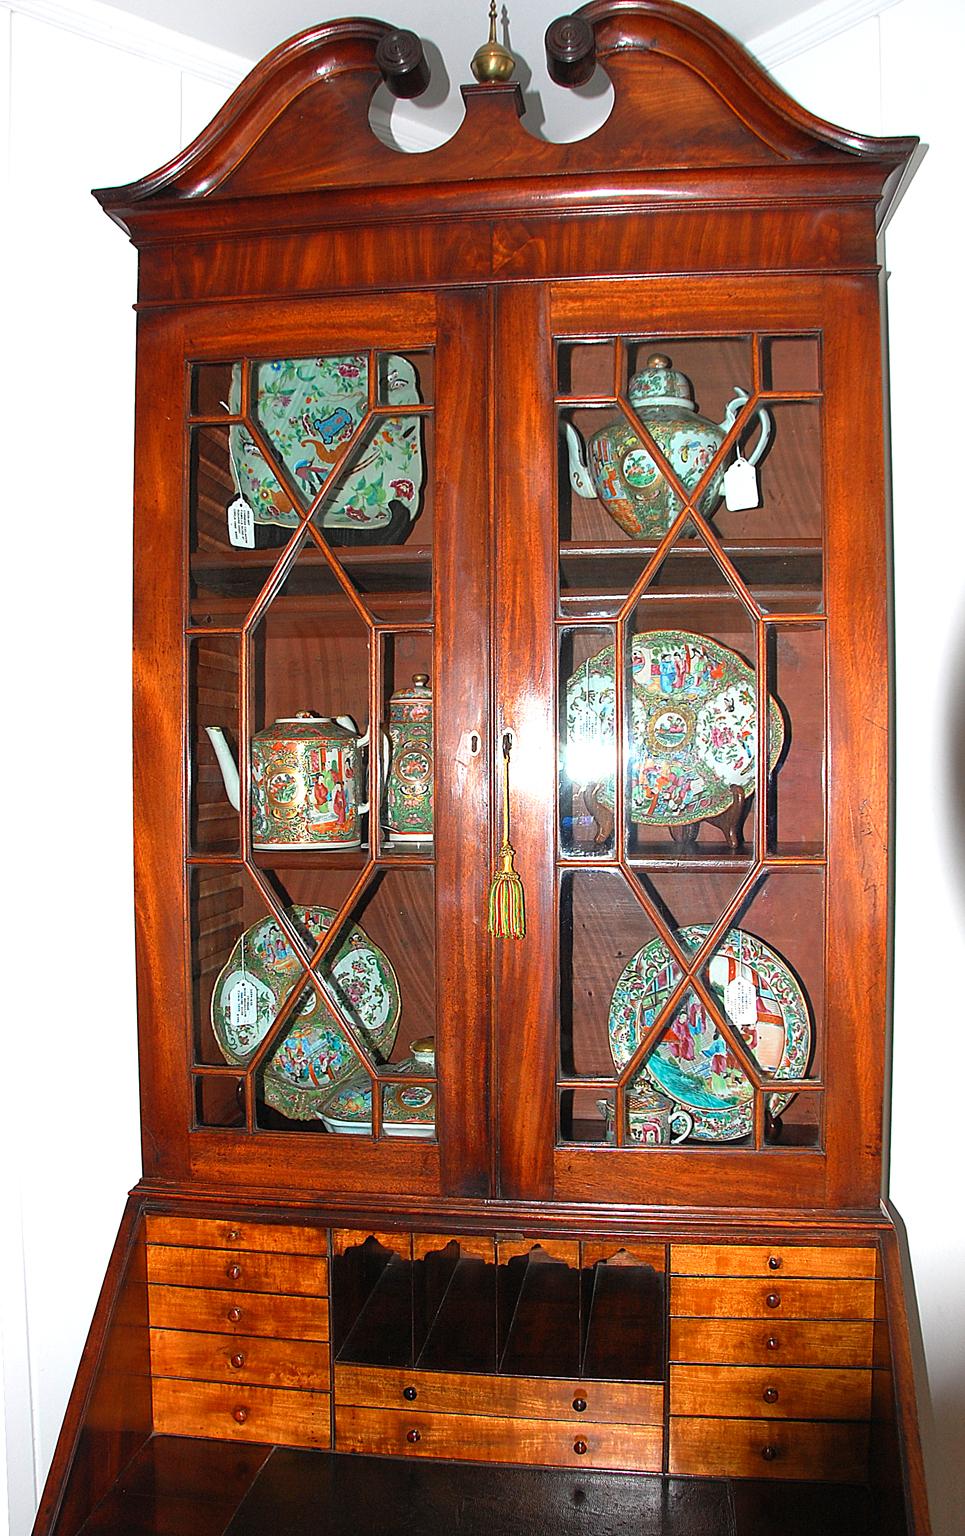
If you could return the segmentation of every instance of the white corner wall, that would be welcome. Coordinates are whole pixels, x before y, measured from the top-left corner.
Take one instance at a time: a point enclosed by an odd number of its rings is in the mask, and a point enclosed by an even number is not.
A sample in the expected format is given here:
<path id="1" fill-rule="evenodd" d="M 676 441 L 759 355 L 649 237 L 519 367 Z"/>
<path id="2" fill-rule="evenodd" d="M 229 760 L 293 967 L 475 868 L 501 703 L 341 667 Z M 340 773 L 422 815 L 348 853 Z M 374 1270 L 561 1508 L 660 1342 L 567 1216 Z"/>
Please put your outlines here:
<path id="1" fill-rule="evenodd" d="M 3 290 L 8 297 L 4 378 L 6 558 L 8 888 L 18 942 L 8 960 L 8 1072 L 1 1127 L 0 1248 L 0 1498 L 5 1486 L 9 1536 L 28 1535 L 123 1204 L 139 1172 L 131 899 L 129 642 L 134 253 L 89 197 L 89 187 L 128 180 L 163 162 L 211 116 L 246 65 L 91 0 L 18 0 L 0 7 L 0 78 L 9 82 L 9 113 L 0 117 L 0 153 L 10 132 Z M 960 0 L 825 0 L 800 24 L 759 37 L 755 52 L 811 111 L 869 133 L 919 133 L 930 148 L 888 231 L 894 480 L 898 770 L 892 1195 L 909 1231 L 935 1413 L 923 1426 L 936 1536 L 958 1536 L 965 1507 L 965 1281 L 955 1045 L 943 1045 L 965 1022 L 959 979 L 965 974 L 965 547 L 953 428 L 947 441 L 938 421 L 959 408 L 952 368 L 963 348 L 955 208 L 963 146 L 960 73 L 964 18 Z M 562 7 L 540 0 L 548 19 Z"/>

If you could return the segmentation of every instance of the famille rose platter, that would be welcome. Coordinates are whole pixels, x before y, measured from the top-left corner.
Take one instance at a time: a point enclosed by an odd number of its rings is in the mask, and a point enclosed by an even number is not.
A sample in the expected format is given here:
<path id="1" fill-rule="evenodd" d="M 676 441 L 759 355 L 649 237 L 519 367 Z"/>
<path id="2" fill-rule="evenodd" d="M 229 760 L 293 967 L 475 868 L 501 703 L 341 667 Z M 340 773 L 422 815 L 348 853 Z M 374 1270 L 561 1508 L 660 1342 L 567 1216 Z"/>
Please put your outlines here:
<path id="1" fill-rule="evenodd" d="M 758 937 L 733 927 L 720 943 L 708 967 L 710 987 L 728 1021 L 732 1023 L 764 1070 L 779 1078 L 803 1078 L 811 1055 L 811 1026 L 808 1006 L 801 988 L 786 962 Z M 692 1138 L 705 1141 L 732 1141 L 750 1134 L 753 1128 L 753 1089 L 697 995 L 689 990 L 683 994 L 669 1028 L 642 1068 L 639 1081 L 643 1087 L 649 1080 L 693 1116 Z M 618 1070 L 624 1068 L 681 978 L 681 969 L 659 937 L 640 948 L 622 972 L 611 999 L 608 1026 L 611 1055 Z M 695 953 L 710 930 L 709 924 L 679 928 L 676 935 L 685 952 Z M 773 1094 L 768 1107 L 775 1116 L 790 1104 L 793 1094 Z"/>
<path id="2" fill-rule="evenodd" d="M 719 815 L 731 807 L 734 788 L 753 793 L 756 777 L 757 733 L 757 691 L 753 672 L 739 655 L 708 637 L 690 632 L 670 630 L 634 634 L 631 647 L 631 755 L 628 794 L 631 821 L 639 824 L 682 825 Z M 586 785 L 599 783 L 598 798 L 612 809 L 615 718 L 614 646 L 607 645 L 573 672 L 566 684 L 566 765 L 571 780 Z M 776 700 L 770 697 L 768 709 L 769 768 L 773 770 L 784 745 L 784 721 Z"/>
<path id="3" fill-rule="evenodd" d="M 212 1029 L 221 1053 L 231 1065 L 245 1065 L 269 1030 L 283 1001 L 302 974 L 301 964 L 276 919 L 268 917 L 248 928 L 239 938 L 215 984 L 211 1002 Z M 292 1017 L 290 1030 L 264 1068 L 264 1102 L 292 1120 L 312 1119 L 332 1087 L 356 1071 L 360 1062 L 341 1027 L 312 988 L 307 986 L 302 1000 Z M 351 925 L 333 959 L 326 957 L 321 980 L 362 1045 L 376 1062 L 388 1059 L 397 1033 L 401 1004 L 397 978 L 389 960 L 358 925 Z M 296 927 L 316 944 L 331 924 L 334 912 L 325 906 L 293 906 L 287 909 Z"/>
<path id="4" fill-rule="evenodd" d="M 320 491 L 336 457 L 368 411 L 368 358 L 367 354 L 267 361 L 255 366 L 253 416 L 306 504 Z M 329 528 L 377 529 L 391 522 L 392 502 L 401 503 L 413 520 L 418 513 L 423 476 L 421 419 L 417 416 L 375 416 L 357 454 L 351 456 L 322 506 L 319 522 Z M 255 523 L 294 528 L 301 515 L 245 424 L 230 428 L 230 456 L 236 489 L 252 508 Z M 390 402 L 402 406 L 420 403 L 414 366 L 406 358 L 392 354 L 383 358 Z M 230 403 L 233 411 L 240 409 L 240 368 L 234 368 Z"/>

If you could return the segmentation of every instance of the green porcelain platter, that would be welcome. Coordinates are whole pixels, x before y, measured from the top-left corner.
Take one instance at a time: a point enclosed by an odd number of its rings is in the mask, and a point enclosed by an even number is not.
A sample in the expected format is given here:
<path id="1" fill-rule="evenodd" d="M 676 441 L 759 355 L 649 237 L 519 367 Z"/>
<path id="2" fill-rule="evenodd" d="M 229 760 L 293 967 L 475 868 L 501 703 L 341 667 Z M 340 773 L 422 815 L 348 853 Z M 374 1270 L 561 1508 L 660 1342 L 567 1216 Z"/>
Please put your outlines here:
<path id="1" fill-rule="evenodd" d="M 245 1066 L 270 1028 L 282 1003 L 304 970 L 278 922 L 270 916 L 249 927 L 238 939 L 213 988 L 210 1021 L 219 1050 L 230 1065 Z M 312 1120 L 331 1088 L 358 1070 L 359 1060 L 344 1030 L 311 987 L 306 987 L 303 999 L 293 1015 L 289 1032 L 264 1067 L 265 1104 L 291 1119 Z M 325 957 L 320 979 L 370 1058 L 378 1065 L 389 1058 L 396 1036 L 401 1008 L 398 981 L 390 961 L 357 924 L 350 926 L 335 955 Z M 294 925 L 305 934 L 308 947 L 318 942 L 335 915 L 327 906 L 295 906 L 287 909 Z"/>

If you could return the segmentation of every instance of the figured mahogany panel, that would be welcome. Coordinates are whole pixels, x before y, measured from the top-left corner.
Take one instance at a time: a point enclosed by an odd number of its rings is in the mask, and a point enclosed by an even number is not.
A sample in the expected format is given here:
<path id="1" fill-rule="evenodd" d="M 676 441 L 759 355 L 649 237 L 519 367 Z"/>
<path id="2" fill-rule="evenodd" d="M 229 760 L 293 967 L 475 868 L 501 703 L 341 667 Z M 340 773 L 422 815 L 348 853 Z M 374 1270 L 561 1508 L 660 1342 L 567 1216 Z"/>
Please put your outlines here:
<path id="1" fill-rule="evenodd" d="M 743 1478 L 782 1478 L 863 1484 L 867 1476 L 869 1431 L 867 1424 L 696 1418 L 670 1418 L 669 1471 L 676 1474 Z"/>
<path id="2" fill-rule="evenodd" d="M 153 1329 L 192 1330 L 229 1335 L 255 1334 L 269 1338 L 326 1342 L 329 1337 L 329 1307 L 323 1297 L 230 1290 L 183 1285 L 157 1284 L 149 1287 L 150 1322 Z"/>
<path id="3" fill-rule="evenodd" d="M 155 1378 L 153 1388 L 155 1432 L 325 1449 L 330 1446 L 330 1398 L 327 1392 L 286 1390 L 272 1387 Z"/>
<path id="4" fill-rule="evenodd" d="M 515 1418 L 571 1419 L 577 1427 L 582 1423 L 662 1424 L 664 1393 L 662 1385 L 633 1382 L 599 1382 L 574 1379 L 559 1380 L 477 1374 L 362 1367 L 337 1364 L 334 1377 L 336 1405 L 405 1409 L 411 1401 L 423 1412 L 477 1414 Z"/>

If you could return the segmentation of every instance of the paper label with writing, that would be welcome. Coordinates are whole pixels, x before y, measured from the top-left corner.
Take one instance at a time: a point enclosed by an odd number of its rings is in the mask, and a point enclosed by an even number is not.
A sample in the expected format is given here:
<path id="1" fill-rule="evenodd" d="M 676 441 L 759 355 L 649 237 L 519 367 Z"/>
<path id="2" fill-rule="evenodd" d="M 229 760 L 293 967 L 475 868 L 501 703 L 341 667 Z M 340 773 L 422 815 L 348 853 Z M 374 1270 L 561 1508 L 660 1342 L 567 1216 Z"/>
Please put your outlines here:
<path id="1" fill-rule="evenodd" d="M 754 985 L 747 976 L 737 975 L 727 983 L 724 989 L 724 1005 L 728 1018 L 738 1028 L 757 1024 L 757 997 Z"/>
<path id="2" fill-rule="evenodd" d="M 257 1024 L 257 991 L 251 979 L 245 978 L 236 982 L 229 993 L 228 1002 L 229 1021 L 231 1029 L 236 1032 L 248 1030 Z"/>
<path id="3" fill-rule="evenodd" d="M 227 507 L 227 521 L 229 542 L 233 547 L 255 548 L 255 527 L 253 509 L 243 497 L 239 496 Z"/>
<path id="4" fill-rule="evenodd" d="M 723 485 L 726 508 L 731 511 L 744 510 L 757 507 L 760 501 L 756 470 L 753 464 L 743 457 L 738 457 L 725 471 Z"/>

